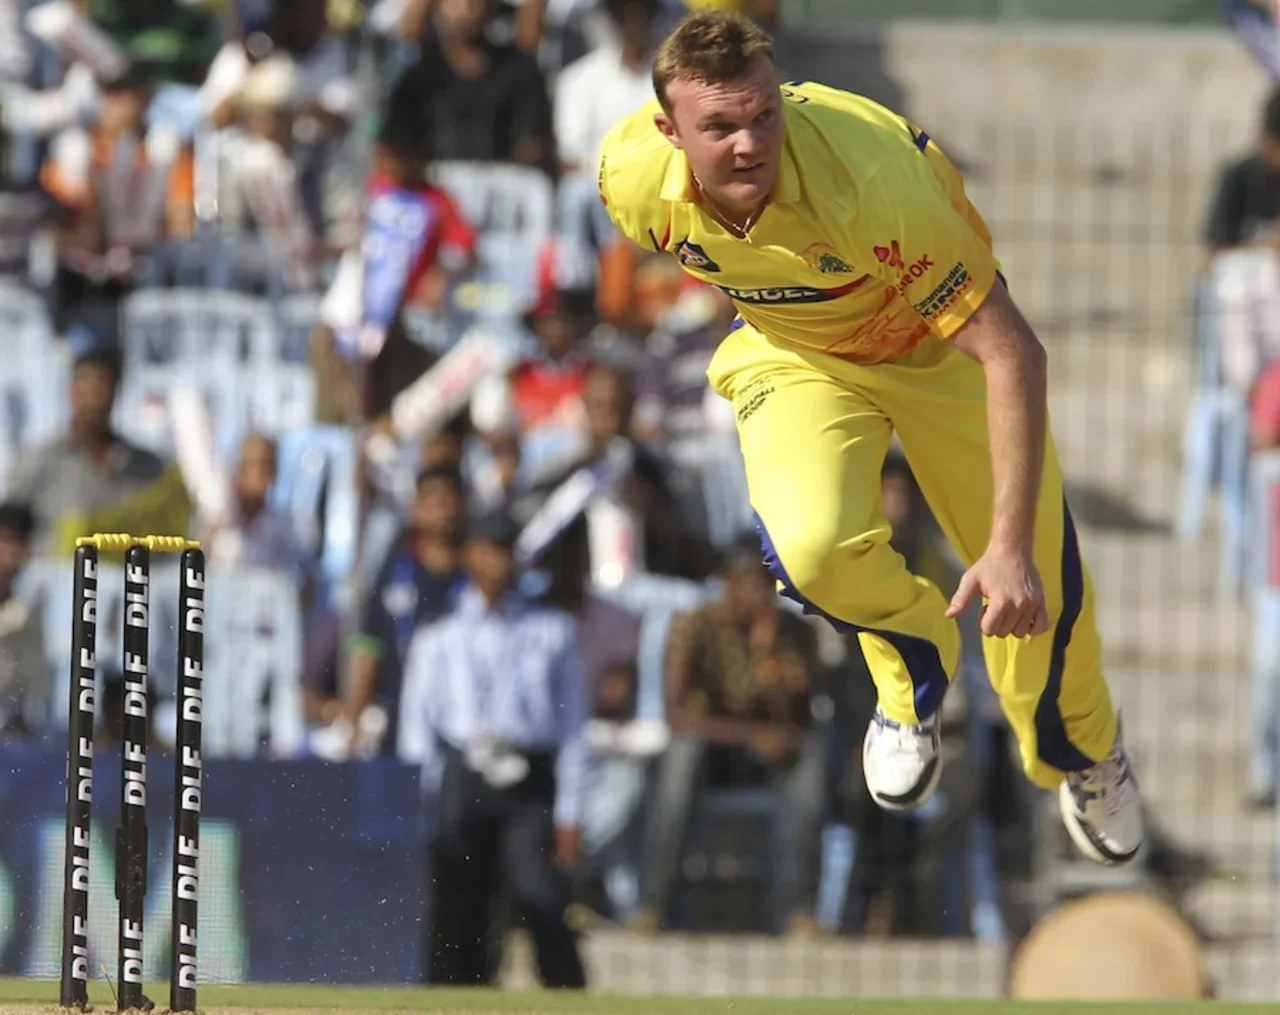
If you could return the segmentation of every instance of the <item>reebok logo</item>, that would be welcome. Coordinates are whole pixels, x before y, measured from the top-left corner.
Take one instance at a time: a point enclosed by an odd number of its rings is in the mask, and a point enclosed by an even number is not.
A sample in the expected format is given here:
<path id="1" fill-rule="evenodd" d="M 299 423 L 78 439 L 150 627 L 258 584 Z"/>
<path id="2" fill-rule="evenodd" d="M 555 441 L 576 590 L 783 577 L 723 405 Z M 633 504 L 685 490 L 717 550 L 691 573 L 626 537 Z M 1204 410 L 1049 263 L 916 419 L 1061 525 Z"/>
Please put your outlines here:
<path id="1" fill-rule="evenodd" d="M 874 247 L 874 253 L 879 262 L 893 268 L 903 269 L 904 265 L 899 242 L 894 239 L 889 247 L 879 246 Z"/>
<path id="2" fill-rule="evenodd" d="M 935 264 L 929 255 L 922 256 L 908 265 L 903 258 L 899 242 L 895 240 L 888 246 L 874 246 L 874 253 L 880 263 L 898 270 L 900 278 L 896 286 L 897 291 L 901 296 L 919 278 L 923 277 Z"/>

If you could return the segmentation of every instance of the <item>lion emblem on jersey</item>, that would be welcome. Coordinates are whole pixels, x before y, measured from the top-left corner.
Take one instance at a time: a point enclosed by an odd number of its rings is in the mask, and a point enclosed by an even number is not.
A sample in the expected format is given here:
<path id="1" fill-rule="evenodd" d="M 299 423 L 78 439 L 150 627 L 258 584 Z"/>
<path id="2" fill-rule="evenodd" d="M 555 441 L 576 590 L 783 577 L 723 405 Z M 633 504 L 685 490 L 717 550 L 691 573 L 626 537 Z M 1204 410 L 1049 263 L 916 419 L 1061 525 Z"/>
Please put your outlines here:
<path id="1" fill-rule="evenodd" d="M 854 270 L 841 255 L 829 244 L 812 244 L 799 254 L 800 259 L 813 268 L 824 274 L 837 274 L 850 273 Z"/>

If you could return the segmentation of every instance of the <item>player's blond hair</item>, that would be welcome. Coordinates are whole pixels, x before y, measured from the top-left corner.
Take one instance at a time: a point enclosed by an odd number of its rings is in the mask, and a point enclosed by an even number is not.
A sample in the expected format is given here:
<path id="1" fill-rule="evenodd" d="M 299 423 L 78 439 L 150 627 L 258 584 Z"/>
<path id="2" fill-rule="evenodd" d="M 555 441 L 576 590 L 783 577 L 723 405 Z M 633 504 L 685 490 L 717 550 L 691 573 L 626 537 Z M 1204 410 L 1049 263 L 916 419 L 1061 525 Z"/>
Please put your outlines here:
<path id="1" fill-rule="evenodd" d="M 685 16 L 664 41 L 656 54 L 652 75 L 655 94 L 664 108 L 669 111 L 667 89 L 671 82 L 682 79 L 716 83 L 736 79 L 747 72 L 753 60 L 762 56 L 773 60 L 773 42 L 770 35 L 749 19 L 739 14 L 720 11 L 702 11 Z"/>

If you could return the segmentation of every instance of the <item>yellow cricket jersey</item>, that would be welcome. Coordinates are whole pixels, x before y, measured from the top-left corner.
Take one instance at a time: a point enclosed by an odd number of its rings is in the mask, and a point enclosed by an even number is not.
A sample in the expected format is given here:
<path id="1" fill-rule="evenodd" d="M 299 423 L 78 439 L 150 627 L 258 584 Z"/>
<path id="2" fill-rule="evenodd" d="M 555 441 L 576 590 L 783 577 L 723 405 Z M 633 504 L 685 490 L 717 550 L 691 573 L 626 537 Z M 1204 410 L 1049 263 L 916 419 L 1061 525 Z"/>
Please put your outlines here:
<path id="1" fill-rule="evenodd" d="M 984 301 L 998 273 L 988 228 L 966 197 L 960 172 L 922 130 L 869 99 L 807 81 L 783 85 L 785 138 L 779 175 L 769 202 L 745 240 L 733 236 L 699 205 L 686 157 L 663 137 L 652 120 L 659 107 L 655 100 L 616 125 L 603 143 L 599 168 L 599 190 L 613 220 L 625 235 L 646 248 L 673 253 L 688 273 L 727 292 L 747 322 L 775 341 L 829 353 L 856 363 L 878 363 L 902 357 L 931 336 L 948 339 Z"/>

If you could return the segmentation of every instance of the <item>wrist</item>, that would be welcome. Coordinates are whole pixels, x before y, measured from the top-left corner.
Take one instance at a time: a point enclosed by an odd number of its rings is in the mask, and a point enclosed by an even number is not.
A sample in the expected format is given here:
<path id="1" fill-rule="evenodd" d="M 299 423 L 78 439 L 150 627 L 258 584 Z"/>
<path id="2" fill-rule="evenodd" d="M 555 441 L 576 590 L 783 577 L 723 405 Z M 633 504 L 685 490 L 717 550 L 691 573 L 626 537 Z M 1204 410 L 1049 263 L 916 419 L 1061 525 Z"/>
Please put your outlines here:
<path id="1" fill-rule="evenodd" d="M 988 547 L 988 551 L 1004 555 L 1033 555 L 1034 535 L 1018 526 L 997 526 L 993 528 Z"/>

